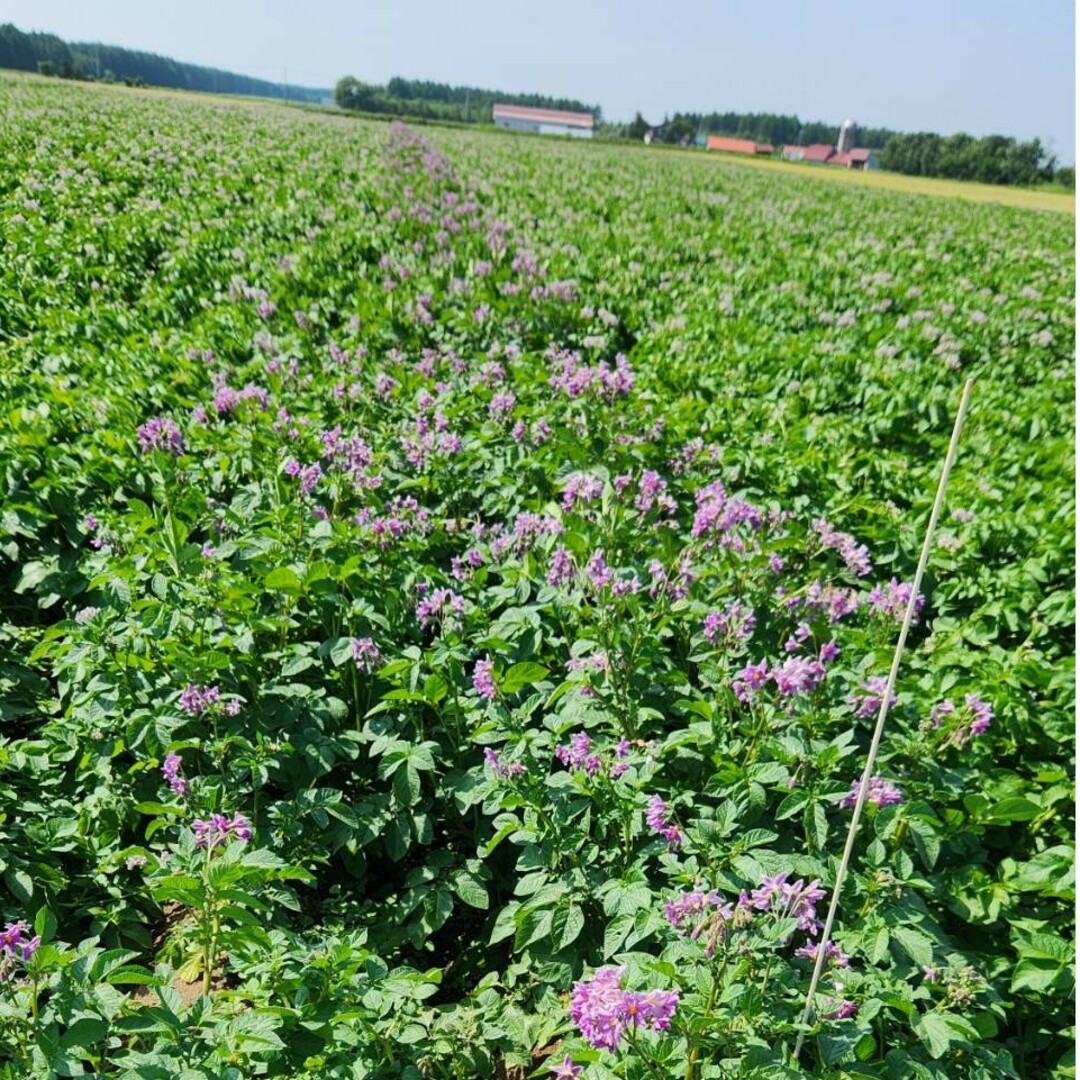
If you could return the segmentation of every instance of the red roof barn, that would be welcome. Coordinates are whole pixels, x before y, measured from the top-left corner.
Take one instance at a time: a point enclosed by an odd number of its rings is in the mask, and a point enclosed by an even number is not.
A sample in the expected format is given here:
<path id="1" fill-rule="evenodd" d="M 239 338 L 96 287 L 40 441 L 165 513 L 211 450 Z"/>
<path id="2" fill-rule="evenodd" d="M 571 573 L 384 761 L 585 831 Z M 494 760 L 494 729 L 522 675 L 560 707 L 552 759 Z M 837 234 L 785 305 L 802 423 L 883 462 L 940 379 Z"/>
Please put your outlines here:
<path id="1" fill-rule="evenodd" d="M 749 154 L 772 154 L 773 146 L 768 143 L 759 143 L 749 139 L 744 139 L 711 135 L 707 138 L 706 149 L 711 150 Z"/>

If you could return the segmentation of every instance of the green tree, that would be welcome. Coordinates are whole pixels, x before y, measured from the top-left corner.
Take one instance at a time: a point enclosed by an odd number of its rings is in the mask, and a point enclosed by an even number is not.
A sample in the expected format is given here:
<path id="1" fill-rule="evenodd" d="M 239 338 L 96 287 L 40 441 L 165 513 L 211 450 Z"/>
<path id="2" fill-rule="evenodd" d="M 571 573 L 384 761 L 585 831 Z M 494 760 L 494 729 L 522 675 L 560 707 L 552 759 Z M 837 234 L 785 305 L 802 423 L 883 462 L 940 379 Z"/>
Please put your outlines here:
<path id="1" fill-rule="evenodd" d="M 627 127 L 627 137 L 633 140 L 640 141 L 651 128 L 640 112 L 637 112 L 633 120 Z"/>

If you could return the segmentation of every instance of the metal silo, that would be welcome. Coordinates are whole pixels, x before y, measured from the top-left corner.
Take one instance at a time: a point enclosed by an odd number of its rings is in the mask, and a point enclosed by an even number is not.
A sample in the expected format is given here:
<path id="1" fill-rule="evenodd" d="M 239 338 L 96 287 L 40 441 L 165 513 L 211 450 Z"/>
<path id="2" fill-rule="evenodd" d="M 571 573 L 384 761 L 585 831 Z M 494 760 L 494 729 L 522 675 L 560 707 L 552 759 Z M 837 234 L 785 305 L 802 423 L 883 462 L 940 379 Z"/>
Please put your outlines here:
<path id="1" fill-rule="evenodd" d="M 847 153 L 855 147 L 857 127 L 854 119 L 848 118 L 843 123 L 840 128 L 838 136 L 837 149 L 837 153 Z"/>

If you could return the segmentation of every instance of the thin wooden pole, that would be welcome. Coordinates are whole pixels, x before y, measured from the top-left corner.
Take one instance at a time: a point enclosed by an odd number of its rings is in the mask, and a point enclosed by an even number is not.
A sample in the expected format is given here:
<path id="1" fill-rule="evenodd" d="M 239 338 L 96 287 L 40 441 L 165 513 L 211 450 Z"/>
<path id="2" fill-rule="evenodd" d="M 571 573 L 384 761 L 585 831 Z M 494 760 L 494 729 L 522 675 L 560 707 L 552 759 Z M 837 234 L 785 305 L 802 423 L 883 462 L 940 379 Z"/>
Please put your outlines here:
<path id="1" fill-rule="evenodd" d="M 796 1062 L 801 1053 L 810 1016 L 813 1010 L 814 997 L 826 959 L 825 945 L 830 939 L 842 889 L 853 850 L 860 817 L 867 798 L 871 778 L 896 682 L 902 654 L 915 613 L 919 592 L 932 546 L 933 536 L 942 507 L 949 475 L 955 459 L 974 381 L 969 378 L 965 384 L 925 536 L 905 614 L 882 699 L 843 852 L 837 871 L 832 897 L 816 954 L 815 963 L 800 1023 L 794 1054 Z"/>

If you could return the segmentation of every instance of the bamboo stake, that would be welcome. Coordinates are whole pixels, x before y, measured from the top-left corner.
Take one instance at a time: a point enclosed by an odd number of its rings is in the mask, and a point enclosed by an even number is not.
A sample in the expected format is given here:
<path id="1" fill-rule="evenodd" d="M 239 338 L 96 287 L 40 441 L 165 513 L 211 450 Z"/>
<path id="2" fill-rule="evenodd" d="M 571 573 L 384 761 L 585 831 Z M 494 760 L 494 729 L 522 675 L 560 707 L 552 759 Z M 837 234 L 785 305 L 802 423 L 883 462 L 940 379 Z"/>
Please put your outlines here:
<path id="1" fill-rule="evenodd" d="M 965 384 L 927 528 L 908 603 L 881 703 L 849 828 L 820 942 L 800 1024 L 802 1028 L 797 1037 L 794 1054 L 796 1063 L 801 1053 L 814 1001 L 814 997 L 826 959 L 825 943 L 830 940 L 843 884 L 853 850 L 861 813 L 866 801 L 869 786 L 896 681 L 902 654 L 914 615 L 921 584 L 929 557 L 934 533 L 943 504 L 948 478 L 955 459 L 974 381 L 969 378 Z"/>

